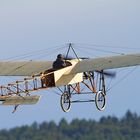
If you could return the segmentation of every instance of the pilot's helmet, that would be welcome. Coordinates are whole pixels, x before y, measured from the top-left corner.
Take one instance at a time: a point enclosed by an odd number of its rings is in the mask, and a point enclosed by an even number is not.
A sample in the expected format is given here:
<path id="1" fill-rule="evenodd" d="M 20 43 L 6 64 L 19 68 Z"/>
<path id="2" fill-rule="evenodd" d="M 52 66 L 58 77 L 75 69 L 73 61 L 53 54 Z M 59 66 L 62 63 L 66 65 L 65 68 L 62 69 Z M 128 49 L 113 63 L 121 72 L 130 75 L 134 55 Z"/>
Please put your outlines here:
<path id="1" fill-rule="evenodd" d="M 59 59 L 63 59 L 64 58 L 62 54 L 58 54 L 57 57 Z"/>

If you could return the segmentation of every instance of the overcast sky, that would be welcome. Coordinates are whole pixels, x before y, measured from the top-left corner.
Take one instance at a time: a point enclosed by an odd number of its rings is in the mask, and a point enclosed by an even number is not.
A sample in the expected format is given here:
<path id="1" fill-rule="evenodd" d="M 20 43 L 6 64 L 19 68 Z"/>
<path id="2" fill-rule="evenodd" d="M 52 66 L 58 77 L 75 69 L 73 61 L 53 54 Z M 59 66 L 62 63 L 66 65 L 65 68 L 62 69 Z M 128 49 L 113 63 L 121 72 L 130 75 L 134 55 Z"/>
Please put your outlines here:
<path id="1" fill-rule="evenodd" d="M 77 43 L 84 44 L 95 44 L 107 46 L 124 47 L 123 52 L 125 53 L 140 52 L 140 6 L 140 0 L 26 0 L 22 1 L 18 0 L 1 0 L 0 3 L 0 59 L 5 60 L 10 57 L 21 55 L 26 53 L 48 48 L 59 45 L 71 42 L 77 44 Z M 42 92 L 43 97 L 40 103 L 34 106 L 28 107 L 20 107 L 16 114 L 11 114 L 12 107 L 0 107 L 1 115 L 0 128 L 7 128 L 17 126 L 24 124 L 29 124 L 34 121 L 41 122 L 47 120 L 47 121 L 54 120 L 57 122 L 63 117 L 69 120 L 74 118 L 99 119 L 103 115 L 114 115 L 121 116 L 129 109 L 140 114 L 139 103 L 140 94 L 139 91 L 139 67 L 131 75 L 118 86 L 117 86 L 109 93 L 107 109 L 103 112 L 98 112 L 93 104 L 82 104 L 74 105 L 70 113 L 66 114 L 62 112 L 59 106 L 59 97 L 52 92 L 51 90 Z M 127 69 L 129 70 L 121 73 L 123 74 L 118 75 L 118 79 L 119 79 L 133 69 Z M 123 50 L 119 49 L 118 48 L 119 53 Z M 108 52 L 112 49 L 108 48 Z M 53 54 L 52 52 L 52 56 L 57 57 Z M 1 82 L 3 82 L 3 76 Z M 126 49 L 130 47 L 131 49 Z"/>

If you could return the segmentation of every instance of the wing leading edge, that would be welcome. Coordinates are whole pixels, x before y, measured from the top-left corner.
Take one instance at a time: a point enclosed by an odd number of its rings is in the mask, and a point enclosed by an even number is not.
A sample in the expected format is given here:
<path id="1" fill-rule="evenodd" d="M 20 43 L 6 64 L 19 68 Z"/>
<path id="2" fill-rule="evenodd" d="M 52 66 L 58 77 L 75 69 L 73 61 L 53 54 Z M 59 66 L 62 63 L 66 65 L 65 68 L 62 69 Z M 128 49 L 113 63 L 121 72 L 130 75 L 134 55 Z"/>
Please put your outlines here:
<path id="1" fill-rule="evenodd" d="M 52 67 L 52 63 L 54 62 L 50 61 L 22 61 L 10 62 L 12 61 L 8 62 L 0 61 L 0 76 L 30 76 L 34 74 L 39 73 L 43 71 Z"/>
<path id="2" fill-rule="evenodd" d="M 84 72 L 89 71 L 99 70 L 112 69 L 118 68 L 127 67 L 133 66 L 140 65 L 140 53 L 136 54 L 131 54 L 125 55 L 113 56 L 107 57 L 95 58 L 84 60 L 79 61 L 78 63 L 67 72 L 66 71 L 66 75 L 69 74 L 75 74 Z M 34 74 L 39 73 L 48 69 L 52 67 L 52 61 L 24 61 L 8 62 L 0 61 L 0 76 L 30 76 Z"/>
<path id="3" fill-rule="evenodd" d="M 71 74 L 84 72 L 89 71 L 99 70 L 112 69 L 126 67 L 135 66 L 140 65 L 140 53 L 136 54 L 132 54 L 116 56 L 104 57 L 98 58 L 94 58 L 86 60 L 81 61 L 72 69 L 70 73 L 71 73 Z"/>

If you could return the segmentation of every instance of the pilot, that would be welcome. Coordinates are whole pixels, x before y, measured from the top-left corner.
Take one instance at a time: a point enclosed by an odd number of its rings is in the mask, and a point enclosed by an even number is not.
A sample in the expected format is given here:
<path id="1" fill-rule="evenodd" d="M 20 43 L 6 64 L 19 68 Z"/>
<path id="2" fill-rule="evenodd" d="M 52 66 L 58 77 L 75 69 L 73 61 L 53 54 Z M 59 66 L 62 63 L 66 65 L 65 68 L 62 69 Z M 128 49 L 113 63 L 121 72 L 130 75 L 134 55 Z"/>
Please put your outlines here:
<path id="1" fill-rule="evenodd" d="M 57 70 L 63 68 L 67 66 L 63 56 L 62 54 L 58 54 L 57 57 L 56 61 L 54 61 L 53 65 L 53 69 Z"/>

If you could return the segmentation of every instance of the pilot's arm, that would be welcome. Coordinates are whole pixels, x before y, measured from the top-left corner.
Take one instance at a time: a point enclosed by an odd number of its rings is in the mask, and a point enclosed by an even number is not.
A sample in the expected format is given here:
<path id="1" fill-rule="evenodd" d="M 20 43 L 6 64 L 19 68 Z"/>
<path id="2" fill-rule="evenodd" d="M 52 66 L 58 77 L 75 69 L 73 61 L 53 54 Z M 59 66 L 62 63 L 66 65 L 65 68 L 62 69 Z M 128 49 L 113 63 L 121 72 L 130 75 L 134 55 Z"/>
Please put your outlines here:
<path id="1" fill-rule="evenodd" d="M 61 65 L 63 68 L 67 66 L 65 62 L 66 61 L 61 61 Z"/>

